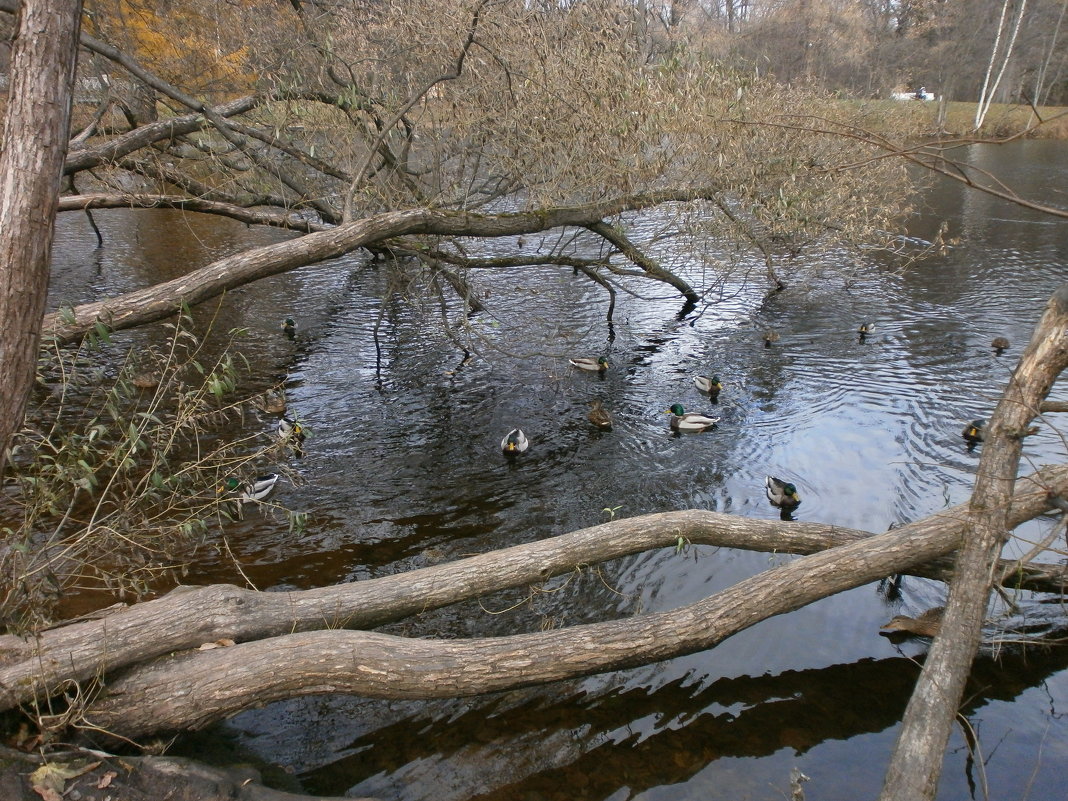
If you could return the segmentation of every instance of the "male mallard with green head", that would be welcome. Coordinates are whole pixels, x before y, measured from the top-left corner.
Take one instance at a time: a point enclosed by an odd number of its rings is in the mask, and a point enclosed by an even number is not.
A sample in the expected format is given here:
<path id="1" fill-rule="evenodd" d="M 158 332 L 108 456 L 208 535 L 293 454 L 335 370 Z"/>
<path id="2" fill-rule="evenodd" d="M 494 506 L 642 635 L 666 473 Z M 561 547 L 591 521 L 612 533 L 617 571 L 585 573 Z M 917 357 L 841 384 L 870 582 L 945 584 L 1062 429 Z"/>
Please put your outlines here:
<path id="1" fill-rule="evenodd" d="M 236 500 L 243 504 L 262 501 L 270 494 L 280 477 L 276 472 L 258 476 L 243 484 L 235 477 L 230 477 L 226 479 L 220 491 L 226 491 L 236 494 Z"/>
<path id="2" fill-rule="evenodd" d="M 698 391 L 708 394 L 713 401 L 717 400 L 722 388 L 722 384 L 717 376 L 710 377 L 702 375 L 694 376 L 693 381 Z"/>
<path id="3" fill-rule="evenodd" d="M 295 320 L 291 317 L 285 317 L 280 326 L 281 329 L 287 338 L 291 339 L 291 340 L 295 338 L 296 328 Z"/>
<path id="4" fill-rule="evenodd" d="M 773 505 L 782 509 L 791 510 L 800 505 L 801 499 L 794 484 L 772 476 L 766 476 L 766 496 Z"/>
<path id="5" fill-rule="evenodd" d="M 529 442 L 523 431 L 518 428 L 514 428 L 501 440 L 501 449 L 505 456 L 514 456 L 526 451 L 529 446 Z"/>
<path id="6" fill-rule="evenodd" d="M 697 413 L 686 413 L 683 405 L 675 403 L 665 412 L 671 415 L 670 427 L 673 431 L 699 433 L 710 429 L 719 421 L 719 417 L 711 417 Z"/>
<path id="7" fill-rule="evenodd" d="M 606 357 L 602 356 L 596 358 L 588 357 L 579 357 L 569 359 L 569 363 L 573 366 L 584 371 L 599 372 L 603 372 L 609 367 L 609 363 Z"/>

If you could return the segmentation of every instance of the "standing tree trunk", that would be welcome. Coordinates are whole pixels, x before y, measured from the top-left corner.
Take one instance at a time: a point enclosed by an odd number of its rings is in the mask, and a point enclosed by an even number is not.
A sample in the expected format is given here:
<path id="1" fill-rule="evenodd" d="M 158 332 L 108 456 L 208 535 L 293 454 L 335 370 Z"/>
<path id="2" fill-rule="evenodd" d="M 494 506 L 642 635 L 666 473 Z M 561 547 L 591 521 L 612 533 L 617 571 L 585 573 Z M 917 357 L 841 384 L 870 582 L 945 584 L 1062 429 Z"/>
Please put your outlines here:
<path id="1" fill-rule="evenodd" d="M 12 49 L 10 90 L 0 158 L 0 316 L 6 331 L 0 345 L 0 471 L 4 465 L 11 437 L 20 425 L 35 371 L 48 282 L 52 236 L 62 169 L 68 142 L 72 89 L 83 0 L 23 0 L 19 8 L 17 30 Z"/>

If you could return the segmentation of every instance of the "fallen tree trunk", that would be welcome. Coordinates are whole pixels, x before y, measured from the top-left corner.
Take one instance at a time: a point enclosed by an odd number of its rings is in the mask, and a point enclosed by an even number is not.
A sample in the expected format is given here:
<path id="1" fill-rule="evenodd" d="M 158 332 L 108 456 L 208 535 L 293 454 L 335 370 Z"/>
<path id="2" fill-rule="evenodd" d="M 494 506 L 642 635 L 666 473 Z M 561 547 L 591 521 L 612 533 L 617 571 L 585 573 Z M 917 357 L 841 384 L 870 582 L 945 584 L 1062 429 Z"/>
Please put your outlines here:
<path id="1" fill-rule="evenodd" d="M 708 188 L 698 190 L 672 191 L 629 196 L 604 203 L 493 215 L 416 209 L 385 213 L 229 256 L 193 271 L 184 276 L 111 299 L 81 305 L 73 309 L 45 315 L 42 332 L 62 345 L 76 340 L 100 323 L 113 330 L 125 329 L 173 316 L 183 303 L 191 306 L 253 281 L 333 258 L 393 237 L 414 234 L 434 234 L 446 236 L 502 237 L 533 233 L 564 227 L 589 227 L 620 213 L 674 201 L 682 202 L 714 196 L 716 189 Z M 671 274 L 662 267 L 645 273 L 655 280 L 667 281 Z"/>
<path id="2" fill-rule="evenodd" d="M 510 689 L 640 665 L 710 648 L 733 634 L 768 618 L 931 559 L 957 544 L 963 520 L 942 513 L 893 531 L 826 550 L 769 570 L 702 601 L 671 611 L 541 633 L 463 641 L 416 640 L 375 633 L 332 630 L 296 633 L 211 650 L 180 653 L 149 664 L 138 665 L 111 680 L 83 713 L 87 724 L 131 739 L 163 730 L 198 728 L 251 706 L 283 698 L 329 692 L 392 698 L 454 697 Z M 1045 488 L 1034 497 L 1038 510 L 1045 505 Z M 469 560 L 499 559 L 501 552 Z M 679 530 L 657 529 L 677 539 Z M 738 528 L 763 521 L 735 521 Z"/>
<path id="3" fill-rule="evenodd" d="M 47 697 L 68 681 L 85 681 L 140 662 L 223 638 L 240 642 L 323 628 L 369 628 L 495 591 L 533 584 L 580 567 L 655 548 L 675 547 L 680 536 L 690 543 L 784 553 L 809 554 L 852 543 L 861 551 L 889 553 L 862 583 L 901 571 L 946 578 L 945 568 L 932 561 L 956 547 L 964 521 L 965 507 L 960 506 L 879 536 L 839 527 L 799 522 L 785 526 L 777 521 L 754 520 L 702 510 L 690 510 L 618 520 L 567 534 L 416 571 L 348 584 L 284 593 L 258 592 L 227 585 L 180 588 L 160 598 L 115 611 L 99 619 L 75 622 L 23 639 L 12 636 L 0 637 L 0 710 Z M 1022 480 L 1010 513 L 1015 526 L 1050 509 L 1049 496 L 1068 492 L 1068 466 L 1049 467 Z M 1063 587 L 1063 572 L 1053 566 L 1021 566 L 1011 571 L 1011 586 L 1056 591 Z"/>
<path id="4" fill-rule="evenodd" d="M 998 556 L 1013 527 L 1008 516 L 1022 450 L 1023 439 L 1057 377 L 1068 365 L 1068 285 L 1064 285 L 1053 295 L 988 423 L 984 446 L 968 510 L 964 536 L 939 635 L 935 639 L 904 716 L 880 798 L 885 801 L 935 798 L 944 752 L 979 642 Z"/>

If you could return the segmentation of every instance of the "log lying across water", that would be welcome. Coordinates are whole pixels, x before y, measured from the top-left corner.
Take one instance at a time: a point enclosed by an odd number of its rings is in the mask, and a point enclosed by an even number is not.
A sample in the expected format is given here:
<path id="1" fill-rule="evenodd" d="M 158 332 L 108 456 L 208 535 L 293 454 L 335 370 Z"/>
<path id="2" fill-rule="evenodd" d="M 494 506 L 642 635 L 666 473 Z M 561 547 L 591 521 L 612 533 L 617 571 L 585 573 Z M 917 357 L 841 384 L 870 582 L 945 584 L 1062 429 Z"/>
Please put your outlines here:
<path id="1" fill-rule="evenodd" d="M 560 536 L 402 574 L 306 591 L 258 592 L 227 585 L 179 588 L 163 597 L 40 633 L 34 641 L 0 637 L 0 706 L 7 708 L 52 694 L 67 681 L 107 680 L 85 714 L 93 724 L 131 738 L 162 730 L 196 728 L 255 704 L 302 694 L 342 692 L 384 697 L 433 697 L 477 694 L 644 664 L 708 648 L 748 626 L 835 593 L 902 571 L 945 579 L 950 563 L 937 561 L 957 548 L 968 510 L 962 505 L 880 535 L 813 523 L 755 520 L 701 510 L 671 512 L 618 520 Z M 769 570 L 702 601 L 676 610 L 534 634 L 463 641 L 416 640 L 358 631 L 502 589 L 530 585 L 584 566 L 655 548 L 676 547 L 680 539 L 691 544 L 808 555 Z M 1068 492 L 1068 467 L 1058 465 L 1020 480 L 1009 517 L 1013 526 L 1049 510 L 1051 496 Z M 1067 579 L 1059 567 L 1030 565 L 1012 573 L 1013 587 L 1054 591 Z M 238 645 L 206 651 L 195 650 L 204 642 L 233 639 Z"/>

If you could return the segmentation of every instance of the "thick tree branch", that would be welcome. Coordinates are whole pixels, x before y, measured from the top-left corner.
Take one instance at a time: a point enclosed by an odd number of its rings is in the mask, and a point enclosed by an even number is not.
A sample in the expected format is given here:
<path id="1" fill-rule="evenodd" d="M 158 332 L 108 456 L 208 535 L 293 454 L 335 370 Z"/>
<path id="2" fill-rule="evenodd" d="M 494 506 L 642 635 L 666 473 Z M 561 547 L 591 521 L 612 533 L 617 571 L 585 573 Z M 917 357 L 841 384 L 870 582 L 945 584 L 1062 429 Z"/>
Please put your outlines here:
<path id="1" fill-rule="evenodd" d="M 903 527 L 826 550 L 769 570 L 706 599 L 675 610 L 540 633 L 483 639 L 439 641 L 340 630 L 294 633 L 220 649 L 182 653 L 131 670 L 112 680 L 85 716 L 92 724 L 131 738 L 171 728 L 200 727 L 252 705 L 299 695 L 338 692 L 390 698 L 454 697 L 504 690 L 631 667 L 703 650 L 760 621 L 930 559 L 957 544 L 964 520 L 955 516 L 963 507 Z M 788 528 L 775 523 L 693 511 L 670 515 L 670 524 L 658 515 L 618 522 L 638 526 L 638 533 L 677 541 L 680 536 L 694 542 L 694 522 L 713 518 L 721 535 L 763 531 L 774 541 Z M 615 523 L 564 536 L 600 548 L 595 541 L 614 536 Z M 559 544 L 545 541 L 473 558 L 488 570 L 490 563 L 528 549 L 537 550 Z M 528 551 L 521 558 L 530 568 L 545 565 Z M 1040 489 L 1032 500 L 1043 507 L 1048 493 Z"/>
<path id="2" fill-rule="evenodd" d="M 135 208 L 139 209 L 166 208 L 224 216 L 249 224 L 278 227 L 296 231 L 309 232 L 326 230 L 326 226 L 309 220 L 299 214 L 257 210 L 234 204 L 199 198 L 138 194 L 89 194 L 62 197 L 58 205 L 58 211 L 80 211 L 95 209 Z"/>
<path id="3" fill-rule="evenodd" d="M 709 196 L 714 190 L 703 189 L 625 196 L 604 203 L 509 214 L 487 215 L 419 209 L 385 213 L 284 242 L 271 244 L 219 260 L 177 279 L 111 299 L 82 305 L 67 313 L 53 313 L 45 316 L 43 332 L 61 343 L 71 342 L 83 335 L 99 321 L 116 331 L 165 318 L 175 313 L 182 303 L 193 305 L 255 280 L 338 256 L 392 237 L 408 234 L 496 237 L 538 232 L 564 226 L 588 227 L 607 216 L 673 201 L 686 201 Z"/>
<path id="4" fill-rule="evenodd" d="M 152 144 L 204 129 L 208 124 L 203 114 L 196 113 L 148 124 L 116 137 L 97 147 L 76 150 L 69 154 L 65 162 L 63 172 L 67 175 L 94 168 L 103 164 L 111 163 Z M 213 113 L 218 117 L 228 117 L 248 112 L 263 102 L 265 98 L 256 95 L 239 98 L 217 107 Z"/>
<path id="5" fill-rule="evenodd" d="M 623 232 L 600 220 L 586 226 L 591 232 L 598 234 L 620 250 L 622 254 L 639 267 L 650 277 L 668 284 L 676 288 L 691 304 L 699 302 L 699 294 L 685 281 L 662 267 L 637 248 L 626 236 Z"/>
<path id="6" fill-rule="evenodd" d="M 1024 437 L 1041 404 L 1059 374 L 1068 366 L 1068 284 L 1054 294 L 989 422 L 964 532 L 964 538 L 939 635 L 933 644 L 905 713 L 880 799 L 934 799 L 946 746 L 970 668 L 979 644 L 997 557 L 1010 531 L 1009 510 Z"/>
<path id="7" fill-rule="evenodd" d="M 112 611 L 103 618 L 71 623 L 24 640 L 13 636 L 0 638 L 0 710 L 47 695 L 67 680 L 84 681 L 129 665 L 226 637 L 239 642 L 328 627 L 369 628 L 498 590 L 535 584 L 583 565 L 592 564 L 655 548 L 675 547 L 680 536 L 694 544 L 808 554 L 838 546 L 856 545 L 862 555 L 849 557 L 873 570 L 865 581 L 915 568 L 917 573 L 932 575 L 924 565 L 957 545 L 967 509 L 961 506 L 877 537 L 862 532 L 812 523 L 781 524 L 777 521 L 753 520 L 701 510 L 674 512 L 614 521 L 599 526 L 442 565 L 356 583 L 285 593 L 256 592 L 225 585 L 179 589 L 159 599 Z M 1049 494 L 1068 493 L 1068 467 L 1054 467 L 1022 480 L 1013 502 L 1010 521 L 1014 526 L 1050 508 Z M 1013 573 L 1012 586 L 1025 582 L 1026 572 Z M 1064 577 L 1054 569 L 1054 585 L 1060 587 Z"/>

